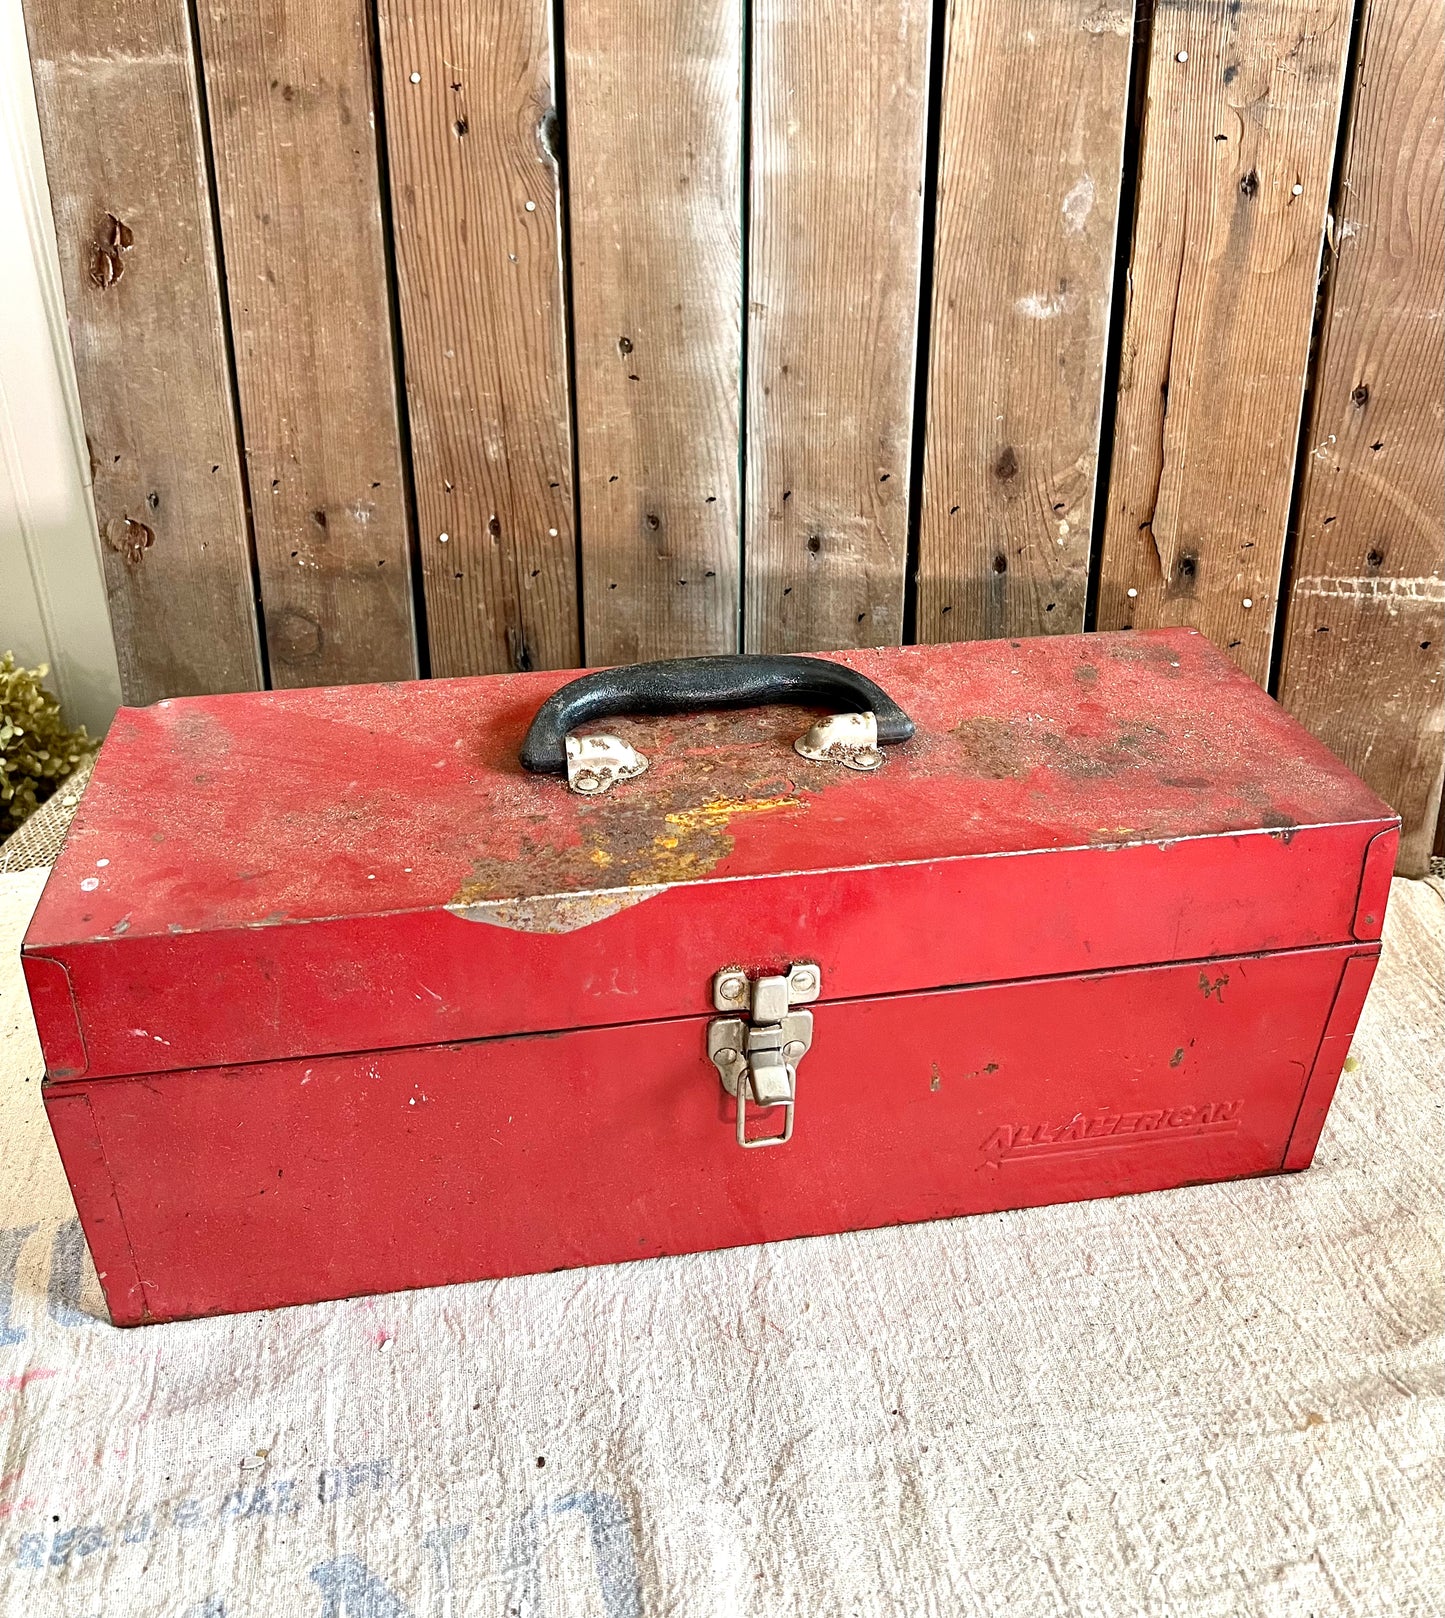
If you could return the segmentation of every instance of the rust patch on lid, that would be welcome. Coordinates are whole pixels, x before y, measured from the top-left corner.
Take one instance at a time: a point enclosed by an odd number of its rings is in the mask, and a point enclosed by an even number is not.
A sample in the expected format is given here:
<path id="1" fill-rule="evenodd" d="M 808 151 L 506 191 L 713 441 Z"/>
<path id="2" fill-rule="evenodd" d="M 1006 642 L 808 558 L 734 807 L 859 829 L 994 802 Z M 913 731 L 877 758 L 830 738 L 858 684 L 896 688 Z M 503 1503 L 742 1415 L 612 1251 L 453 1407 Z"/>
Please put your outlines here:
<path id="1" fill-rule="evenodd" d="M 1039 771 L 1051 771 L 1077 781 L 1113 778 L 1129 773 L 1163 768 L 1168 758 L 1168 739 L 1160 728 L 1147 723 L 1117 723 L 1103 734 L 1078 727 L 1060 728 L 1057 721 L 1039 715 L 1035 723 L 974 714 L 959 721 L 953 731 L 971 768 L 981 777 L 992 780 L 1024 779 Z"/>
<path id="2" fill-rule="evenodd" d="M 1262 825 L 1267 830 L 1267 834 L 1287 847 L 1291 842 L 1300 828 L 1299 823 L 1290 816 L 1273 809 L 1266 809 L 1261 816 Z"/>
<path id="3" fill-rule="evenodd" d="M 607 798 L 579 801 L 575 817 L 576 841 L 561 846 L 548 838 L 544 823 L 525 833 L 513 858 L 480 858 L 446 907 L 465 919 L 532 933 L 568 933 L 620 913 L 676 884 L 705 878 L 733 851 L 733 823 L 746 817 L 803 811 L 809 805 L 790 779 L 777 777 L 775 756 L 766 779 L 758 773 L 755 753 L 750 771 L 744 762 L 717 755 L 698 768 L 699 761 L 640 791 L 624 786 Z"/>

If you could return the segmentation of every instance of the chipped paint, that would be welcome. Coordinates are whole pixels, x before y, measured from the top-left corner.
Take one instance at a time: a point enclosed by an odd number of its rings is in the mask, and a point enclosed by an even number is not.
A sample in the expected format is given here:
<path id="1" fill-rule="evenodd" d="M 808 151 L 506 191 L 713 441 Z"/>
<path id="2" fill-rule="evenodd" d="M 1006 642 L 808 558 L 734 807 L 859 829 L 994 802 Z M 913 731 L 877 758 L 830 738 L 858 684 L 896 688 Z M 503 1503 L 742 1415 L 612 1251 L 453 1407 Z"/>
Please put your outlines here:
<path id="1" fill-rule="evenodd" d="M 1096 189 L 1094 181 L 1088 173 L 1084 173 L 1075 182 L 1062 201 L 1061 212 L 1068 230 L 1073 233 L 1080 233 L 1084 230 L 1096 198 Z"/>
<path id="2" fill-rule="evenodd" d="M 1299 579 L 1292 588 L 1295 598 L 1336 599 L 1354 601 L 1385 601 L 1392 611 L 1403 605 L 1438 605 L 1445 602 L 1445 581 L 1435 575 L 1407 578 L 1372 575 L 1362 576 L 1312 576 Z"/>
<path id="3" fill-rule="evenodd" d="M 665 884 L 579 893 L 560 894 L 521 899 L 482 900 L 467 904 L 451 904 L 446 908 L 463 919 L 522 932 L 541 934 L 561 934 L 573 932 L 606 919 L 665 891 Z"/>
<path id="4" fill-rule="evenodd" d="M 1095 36 L 1111 34 L 1127 37 L 1131 34 L 1133 25 L 1132 11 L 1114 8 L 1101 4 L 1096 10 L 1082 20 L 1080 26 L 1085 32 Z"/>
<path id="5" fill-rule="evenodd" d="M 1268 829 L 1268 835 L 1280 842 L 1284 846 L 1288 847 L 1300 828 L 1298 822 L 1290 816 L 1282 814 L 1272 809 L 1265 809 L 1261 815 L 1262 825 Z"/>
<path id="6" fill-rule="evenodd" d="M 1027 295 L 1015 301 L 1014 307 L 1016 312 L 1028 318 L 1041 321 L 1053 319 L 1067 311 L 1074 301 L 1071 293 L 1062 290 L 1054 295 L 1044 292 Z"/>

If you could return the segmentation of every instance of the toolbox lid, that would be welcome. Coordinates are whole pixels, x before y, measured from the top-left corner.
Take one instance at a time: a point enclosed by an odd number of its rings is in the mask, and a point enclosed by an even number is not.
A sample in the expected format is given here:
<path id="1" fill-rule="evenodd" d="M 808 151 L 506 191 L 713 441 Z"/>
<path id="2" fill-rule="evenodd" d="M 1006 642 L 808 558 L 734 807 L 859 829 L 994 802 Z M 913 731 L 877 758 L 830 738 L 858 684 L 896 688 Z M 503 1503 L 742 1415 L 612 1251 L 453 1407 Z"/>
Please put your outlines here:
<path id="1" fill-rule="evenodd" d="M 917 733 L 870 773 L 800 758 L 792 743 L 819 715 L 782 706 L 606 720 L 651 762 L 646 774 L 592 798 L 520 768 L 518 751 L 539 704 L 576 675 L 563 672 L 175 699 L 119 712 L 25 940 L 25 966 L 53 1081 L 441 1042 L 709 1012 L 711 976 L 728 963 L 771 969 L 799 958 L 820 964 L 827 999 L 1379 937 L 1398 821 L 1389 808 L 1195 630 L 1164 630 L 841 652 L 833 660 L 873 678 L 914 720 Z"/>

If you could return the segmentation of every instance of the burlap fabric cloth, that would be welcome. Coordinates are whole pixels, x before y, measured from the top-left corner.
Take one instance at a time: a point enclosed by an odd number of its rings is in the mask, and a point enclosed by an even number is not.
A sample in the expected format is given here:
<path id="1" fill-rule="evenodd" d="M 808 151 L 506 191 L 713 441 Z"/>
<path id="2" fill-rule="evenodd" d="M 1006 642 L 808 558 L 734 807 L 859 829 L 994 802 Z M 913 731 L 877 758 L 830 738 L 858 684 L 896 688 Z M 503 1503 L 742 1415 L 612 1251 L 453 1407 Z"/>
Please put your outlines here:
<path id="1" fill-rule="evenodd" d="M 108 1326 L 39 1105 L 40 1063 L 14 953 L 45 872 L 0 876 L 0 1610 L 14 1618 L 508 1618 L 512 1615 L 1009 1615 L 1421 1615 L 1445 1612 L 1445 1167 L 1439 885 L 1396 883 L 1384 961 L 1314 1170 L 1301 1176 L 134 1331 Z"/>

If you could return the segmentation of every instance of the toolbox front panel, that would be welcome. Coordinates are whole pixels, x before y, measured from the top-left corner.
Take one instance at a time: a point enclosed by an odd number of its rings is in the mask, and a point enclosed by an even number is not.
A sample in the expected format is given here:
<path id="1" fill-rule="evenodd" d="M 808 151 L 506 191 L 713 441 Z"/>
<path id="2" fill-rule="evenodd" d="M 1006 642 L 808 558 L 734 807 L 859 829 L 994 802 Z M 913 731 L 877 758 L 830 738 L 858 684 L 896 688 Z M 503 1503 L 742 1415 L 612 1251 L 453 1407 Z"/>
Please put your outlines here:
<path id="1" fill-rule="evenodd" d="M 796 1131 L 786 1146 L 739 1150 L 732 1103 L 706 1053 L 706 1016 L 446 1046 L 47 1087 L 47 1104 L 113 1315 L 119 1324 L 241 1310 L 1177 1186 L 1280 1170 L 1323 1047 L 1337 1072 L 1377 947 L 1353 946 L 817 1004 L 813 1044 L 798 1068 Z M 766 1132 L 780 1115 L 762 1112 L 755 1122 Z"/>
<path id="2" fill-rule="evenodd" d="M 137 939 L 121 937 L 28 956 L 25 964 L 50 1075 L 57 1078 L 152 1072 L 676 1017 L 707 1010 L 710 975 L 725 962 L 819 961 L 831 997 L 845 998 L 1379 937 L 1397 833 L 1366 824 L 1188 839 L 1174 844 L 1064 850 L 670 885 L 561 910 L 548 903 L 415 912 Z"/>

